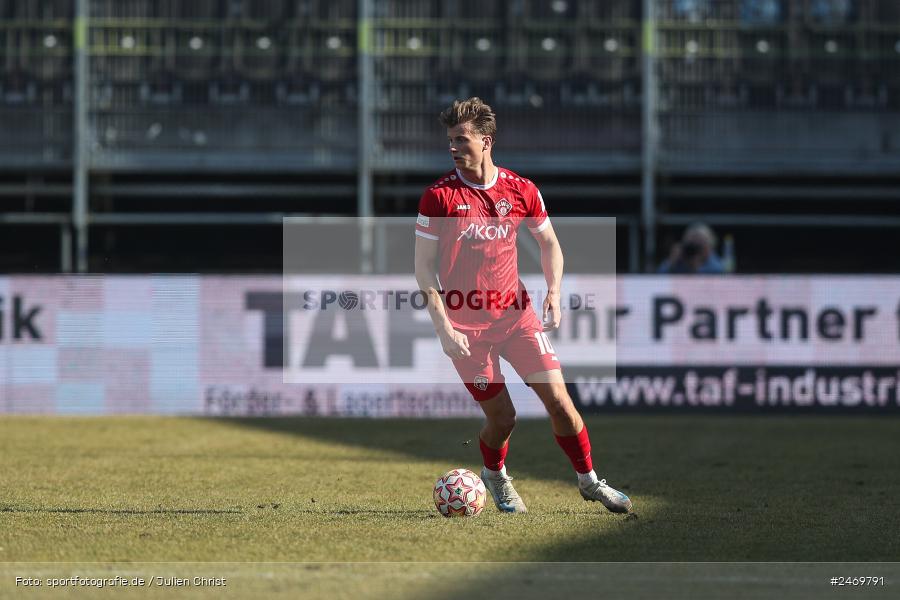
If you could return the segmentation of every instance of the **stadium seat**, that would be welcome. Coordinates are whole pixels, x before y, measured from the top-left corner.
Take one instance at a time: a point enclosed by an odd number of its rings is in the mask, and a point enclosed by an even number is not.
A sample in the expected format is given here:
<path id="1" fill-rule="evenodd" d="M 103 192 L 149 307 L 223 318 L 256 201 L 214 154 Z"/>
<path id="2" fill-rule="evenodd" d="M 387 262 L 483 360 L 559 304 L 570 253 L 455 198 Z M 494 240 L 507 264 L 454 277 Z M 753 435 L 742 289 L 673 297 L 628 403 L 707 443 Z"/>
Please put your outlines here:
<path id="1" fill-rule="evenodd" d="M 447 68 L 447 57 L 452 39 L 451 32 L 425 27 L 407 27 L 379 27 L 374 33 L 374 51 L 376 59 L 376 75 L 387 84 L 394 82 L 415 82 L 422 85 L 434 77 L 436 73 Z"/>
<path id="2" fill-rule="evenodd" d="M 594 107 L 594 110 L 601 109 L 605 112 L 612 112 L 637 109 L 640 107 L 640 81 L 636 79 L 613 81 L 600 81 L 578 77 L 572 77 L 562 82 L 560 86 L 560 104 L 565 107 Z"/>
<path id="3" fill-rule="evenodd" d="M 803 69 L 798 65 L 797 70 L 792 70 L 784 80 L 774 84 L 774 90 L 776 106 L 781 108 L 802 109 L 814 109 L 818 101 L 818 90 L 807 69 Z M 754 96 L 754 88 L 750 87 L 751 94 L 748 105 L 752 107 L 764 108 L 768 107 L 768 96 L 763 89 L 757 89 Z"/>
<path id="4" fill-rule="evenodd" d="M 577 0 L 521 0 L 522 8 L 521 7 L 522 14 L 526 19 L 540 21 L 565 20 L 570 21 L 573 16 L 577 13 Z"/>
<path id="5" fill-rule="evenodd" d="M 139 98 L 141 105 L 149 105 L 172 106 L 181 104 L 183 100 L 183 85 L 179 82 L 174 80 L 165 73 L 151 73 L 140 83 L 139 90 Z"/>
<path id="6" fill-rule="evenodd" d="M 811 27 L 807 32 L 806 40 L 808 44 L 810 58 L 807 64 L 817 90 L 817 103 L 820 108 L 839 109 L 846 107 L 851 90 L 849 84 L 865 61 L 859 61 L 857 47 L 858 41 L 856 33 L 843 27 L 825 28 Z"/>
<path id="7" fill-rule="evenodd" d="M 219 106 L 250 105 L 251 91 L 249 82 L 233 76 L 223 76 L 209 82 L 209 99 L 210 105 Z"/>
<path id="8" fill-rule="evenodd" d="M 889 106 L 889 86 L 871 73 L 863 72 L 850 83 L 846 91 L 846 103 L 848 108 L 856 110 L 886 110 Z"/>
<path id="9" fill-rule="evenodd" d="M 454 30 L 453 53 L 457 59 L 453 65 L 458 73 L 469 80 L 479 82 L 494 82 L 500 73 L 506 72 L 509 64 L 508 47 L 510 41 L 504 28 L 491 26 L 475 30 L 461 27 Z"/>
<path id="10" fill-rule="evenodd" d="M 590 23 L 596 25 L 609 26 L 616 22 L 631 21 L 636 23 L 640 20 L 642 7 L 640 1 L 630 0 L 578 0 L 575 9 L 575 15 L 580 23 Z"/>
<path id="11" fill-rule="evenodd" d="M 48 21 L 53 20 L 64 20 L 71 19 L 74 14 L 74 8 L 75 2 L 71 0 L 16 0 L 8 4 L 12 5 L 5 9 L 11 19 Z"/>
<path id="12" fill-rule="evenodd" d="M 416 84 L 398 85 L 377 85 L 377 92 L 376 110 L 383 112 L 400 113 L 400 114 L 420 111 L 426 102 L 427 91 L 424 86 Z"/>
<path id="13" fill-rule="evenodd" d="M 714 81 L 718 73 L 718 66 L 715 54 L 715 32 L 703 27 L 689 28 L 679 27 L 661 30 L 659 34 L 659 42 L 663 56 L 659 61 L 661 79 L 667 83 L 678 85 L 686 84 L 695 85 Z"/>
<path id="14" fill-rule="evenodd" d="M 72 64 L 71 31 L 66 21 L 27 21 L 21 19 L 10 21 L 9 27 L 4 27 L 2 33 L 3 48 L 2 63 L 5 69 L 13 71 L 21 69 L 41 81 L 51 81 L 70 77 Z"/>
<path id="15" fill-rule="evenodd" d="M 440 110 L 451 104 L 454 100 L 468 98 L 473 95 L 470 87 L 466 81 L 461 79 L 453 79 L 452 77 L 439 75 L 424 85 L 425 89 L 426 104 Z"/>
<path id="16" fill-rule="evenodd" d="M 91 32 L 93 49 L 91 58 L 92 74 L 101 79 L 110 79 L 117 82 L 139 82 L 144 80 L 149 72 L 163 69 L 164 59 L 162 55 L 165 45 L 166 34 L 156 27 L 111 27 L 94 27 Z"/>
<path id="17" fill-rule="evenodd" d="M 197 29 L 183 29 L 176 31 L 174 35 L 175 51 L 175 71 L 181 78 L 191 81 L 207 80 L 214 75 L 221 61 L 222 40 L 221 31 L 217 29 L 201 28 Z"/>
<path id="18" fill-rule="evenodd" d="M 358 12 L 358 0 L 297 0 L 298 4 L 298 9 L 304 14 L 308 14 L 310 18 L 319 21 L 352 21 L 355 27 L 355 22 Z"/>
<path id="19" fill-rule="evenodd" d="M 493 96 L 495 104 L 499 107 L 509 108 L 512 107 L 528 107 L 538 109 L 542 107 L 544 100 L 538 93 L 536 82 L 519 77 L 505 77 L 496 83 Z"/>
<path id="20" fill-rule="evenodd" d="M 782 26 L 783 8 L 780 0 L 742 0 L 734 4 L 738 11 L 727 18 L 737 20 L 737 29 L 732 31 L 727 41 L 735 46 L 728 48 L 726 55 L 731 56 L 722 67 L 722 77 L 736 86 L 734 98 L 730 87 L 723 93 L 720 105 L 739 106 L 754 109 L 770 109 L 782 105 L 786 101 L 801 103 L 803 85 L 796 86 L 795 90 L 791 90 L 790 82 L 793 77 L 789 60 L 794 48 L 789 38 L 791 30 Z"/>
<path id="21" fill-rule="evenodd" d="M 858 8 L 856 0 L 806 0 L 805 13 L 809 21 L 826 26 L 839 26 L 846 25 L 856 20 L 858 13 Z"/>
<path id="22" fill-rule="evenodd" d="M 242 76 L 257 82 L 271 82 L 276 80 L 280 75 L 285 62 L 284 56 L 286 43 L 286 35 L 284 29 L 276 26 L 270 26 L 262 28 L 256 27 L 238 29 L 235 33 L 235 69 Z"/>
<path id="23" fill-rule="evenodd" d="M 490 1 L 480 0 L 449 0 L 442 3 L 442 14 L 444 18 L 454 19 L 457 24 L 464 27 L 467 21 L 474 23 L 479 22 L 483 24 L 496 24 L 506 22 L 508 18 L 521 15 L 521 7 L 516 14 L 516 5 L 521 6 L 523 0 L 511 0 L 507 2 L 499 0 Z"/>
<path id="24" fill-rule="evenodd" d="M 39 88 L 38 83 L 32 76 L 20 70 L 5 71 L 1 80 L 0 78 L 0 98 L 5 106 L 24 106 L 37 104 L 39 96 L 38 93 Z"/>
<path id="25" fill-rule="evenodd" d="M 553 27 L 529 26 L 520 34 L 516 33 L 511 36 L 516 59 L 516 68 L 526 73 L 531 78 L 541 81 L 558 81 L 571 72 L 573 65 L 573 43 L 571 26 Z"/>
<path id="26" fill-rule="evenodd" d="M 312 66 L 311 54 L 312 46 L 309 33 L 309 26 L 298 19 L 287 24 L 283 33 L 286 41 L 285 54 L 285 76 L 292 77 L 305 72 Z"/>
<path id="27" fill-rule="evenodd" d="M 441 5 L 446 3 L 439 0 L 392 0 L 388 2 L 378 2 L 374 3 L 375 18 L 396 19 L 436 19 L 441 17 Z"/>
<path id="28" fill-rule="evenodd" d="M 319 113 L 313 133 L 322 140 L 331 140 L 355 143 L 355 131 L 356 127 L 355 108 L 349 100 L 355 95 L 354 91 L 345 86 L 326 85 L 321 88 L 321 106 L 329 108 Z"/>
<path id="29" fill-rule="evenodd" d="M 73 61 L 71 33 L 68 27 L 62 28 L 49 28 L 33 31 L 29 37 L 31 46 L 30 70 L 42 81 L 51 81 L 71 78 Z"/>
<path id="30" fill-rule="evenodd" d="M 157 1 L 153 0 L 90 0 L 91 17 L 105 19 L 111 18 L 120 19 L 132 19 L 137 20 L 158 17 Z"/>
<path id="31" fill-rule="evenodd" d="M 787 15 L 783 0 L 741 0 L 739 14 L 739 18 L 742 25 L 747 26 L 771 26 L 776 25 L 784 20 Z"/>
<path id="32" fill-rule="evenodd" d="M 292 4 L 291 0 L 231 0 L 228 8 L 230 17 L 243 20 L 266 23 L 270 25 L 277 25 L 288 19 L 293 18 Z"/>
<path id="33" fill-rule="evenodd" d="M 304 42 L 304 59 L 306 69 L 322 80 L 334 82 L 355 80 L 357 74 L 356 51 L 356 28 L 336 27 L 325 24 L 316 27 L 307 33 L 308 41 Z"/>
<path id="34" fill-rule="evenodd" d="M 710 0 L 670 0 L 659 5 L 658 12 L 658 18 L 668 20 L 685 21 L 695 23 L 705 21 L 708 17 L 711 10 L 711 5 Z"/>
<path id="35" fill-rule="evenodd" d="M 879 59 L 875 61 L 868 61 L 867 65 L 870 69 L 875 70 L 888 91 L 889 102 L 893 110 L 897 110 L 900 105 L 900 3 L 893 0 L 877 0 L 874 5 L 864 4 L 861 8 L 868 8 L 869 12 L 865 14 L 867 22 L 879 24 L 878 30 L 869 32 L 865 38 Z"/>
<path id="36" fill-rule="evenodd" d="M 320 96 L 320 87 L 318 81 L 311 79 L 305 79 L 297 75 L 293 75 L 278 82 L 275 89 L 276 99 L 277 103 L 286 106 L 292 106 L 313 105 L 318 104 Z"/>
<path id="37" fill-rule="evenodd" d="M 143 150 L 170 149 L 186 145 L 191 142 L 202 141 L 202 136 L 195 135 L 200 128 L 194 129 L 189 128 L 169 111 L 163 108 L 145 109 L 140 112 L 118 110 L 101 113 L 94 117 L 96 124 L 96 141 L 103 148 L 109 150 Z"/>
<path id="38" fill-rule="evenodd" d="M 186 2 L 182 0 L 160 0 L 162 4 L 175 3 L 176 13 L 180 19 L 202 23 L 212 21 L 218 22 L 222 19 L 227 16 L 229 11 L 228 6 L 230 0 L 191 0 Z"/>
<path id="39" fill-rule="evenodd" d="M 597 23 L 589 23 L 576 29 L 572 60 L 572 73 L 579 77 L 607 82 L 620 82 L 629 81 L 639 76 L 639 64 L 640 60 L 638 39 L 639 31 L 636 26 L 615 28 Z"/>

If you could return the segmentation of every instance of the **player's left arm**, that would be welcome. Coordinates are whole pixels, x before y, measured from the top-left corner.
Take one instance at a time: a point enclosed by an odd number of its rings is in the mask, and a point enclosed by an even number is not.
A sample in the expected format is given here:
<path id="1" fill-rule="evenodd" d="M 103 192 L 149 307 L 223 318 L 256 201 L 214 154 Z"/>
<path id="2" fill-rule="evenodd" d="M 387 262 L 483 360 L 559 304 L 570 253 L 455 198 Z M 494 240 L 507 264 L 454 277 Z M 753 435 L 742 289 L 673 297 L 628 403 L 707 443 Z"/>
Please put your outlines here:
<path id="1" fill-rule="evenodd" d="M 547 293 L 544 300 L 542 310 L 542 318 L 545 331 L 559 328 L 561 319 L 560 302 L 560 293 L 564 262 L 564 258 L 559 242 L 549 218 L 545 226 L 539 231 L 531 231 L 540 246 L 541 263 L 547 286 Z"/>

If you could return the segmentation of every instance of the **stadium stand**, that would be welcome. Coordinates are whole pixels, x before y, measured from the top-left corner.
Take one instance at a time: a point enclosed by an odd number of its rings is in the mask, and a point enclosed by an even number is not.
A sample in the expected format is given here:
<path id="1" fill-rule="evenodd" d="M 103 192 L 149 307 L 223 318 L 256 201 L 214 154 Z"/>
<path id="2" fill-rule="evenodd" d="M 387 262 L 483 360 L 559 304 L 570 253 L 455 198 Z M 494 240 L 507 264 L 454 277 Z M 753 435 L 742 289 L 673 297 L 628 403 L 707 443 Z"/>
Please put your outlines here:
<path id="1" fill-rule="evenodd" d="M 215 241 L 214 224 L 230 223 L 233 231 L 253 231 L 249 239 L 268 237 L 282 214 L 357 213 L 366 205 L 378 215 L 410 213 L 424 184 L 448 168 L 444 137 L 436 122 L 436 114 L 454 98 L 479 95 L 494 105 L 499 115 L 498 161 L 539 181 L 555 213 L 601 213 L 622 219 L 622 270 L 651 270 L 662 256 L 641 256 L 641 238 L 668 235 L 700 217 L 718 228 L 739 230 L 738 247 L 755 244 L 764 224 L 778 223 L 799 237 L 828 227 L 867 226 L 877 237 L 895 227 L 900 136 L 900 9 L 895 0 L 477 0 L 86 0 L 86 95 L 78 102 L 75 1 L 0 0 L 0 174 L 0 226 L 26 225 L 58 236 L 59 254 L 33 268 L 12 257 L 4 268 L 51 270 L 76 266 L 65 250 L 73 238 L 96 230 L 103 240 L 116 238 L 115 229 L 148 226 L 161 237 L 179 231 Z M 75 147 L 84 140 L 88 203 L 85 229 L 74 228 Z M 109 267 L 116 243 L 91 244 L 90 268 L 137 268 L 125 259 Z M 648 163 L 657 186 L 651 215 L 641 200 L 641 176 Z M 82 105 L 87 130 L 79 141 L 73 134 Z M 8 244 L 32 243 L 16 229 Z M 259 257 L 260 269 L 273 269 L 276 260 Z M 644 130 L 647 123 L 658 126 L 658 139 Z M 644 94 L 645 82 L 651 80 L 655 94 Z M 178 261 L 174 251 L 160 266 Z"/>

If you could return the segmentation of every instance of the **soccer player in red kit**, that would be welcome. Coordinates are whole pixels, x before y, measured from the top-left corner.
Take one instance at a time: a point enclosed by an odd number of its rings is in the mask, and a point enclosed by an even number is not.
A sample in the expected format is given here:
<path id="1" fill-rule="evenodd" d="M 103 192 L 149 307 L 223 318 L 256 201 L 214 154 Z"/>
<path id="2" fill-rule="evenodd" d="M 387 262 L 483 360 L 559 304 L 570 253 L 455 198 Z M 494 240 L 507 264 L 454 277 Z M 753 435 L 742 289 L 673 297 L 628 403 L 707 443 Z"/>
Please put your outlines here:
<path id="1" fill-rule="evenodd" d="M 496 118 L 491 108 L 476 97 L 455 102 L 440 115 L 440 121 L 448 129 L 449 149 L 456 167 L 430 186 L 421 197 L 416 227 L 415 270 L 418 286 L 428 295 L 428 309 L 444 350 L 487 418 L 479 436 L 484 465 L 481 477 L 500 511 L 526 513 L 525 504 L 512 485 L 504 465 L 516 412 L 500 371 L 499 358 L 504 357 L 539 396 L 549 414 L 556 439 L 577 472 L 579 491 L 585 500 L 600 501 L 612 512 L 628 512 L 633 505 L 628 497 L 599 480 L 592 466 L 591 448 L 587 430 L 566 389 L 558 358 L 545 331 L 559 327 L 561 317 L 559 303 L 564 258 L 538 189 L 532 182 L 494 164 L 491 155 L 496 133 Z M 542 308 L 543 324 L 536 313 L 518 275 L 516 242 L 517 230 L 524 222 L 541 248 L 541 262 L 548 288 Z"/>

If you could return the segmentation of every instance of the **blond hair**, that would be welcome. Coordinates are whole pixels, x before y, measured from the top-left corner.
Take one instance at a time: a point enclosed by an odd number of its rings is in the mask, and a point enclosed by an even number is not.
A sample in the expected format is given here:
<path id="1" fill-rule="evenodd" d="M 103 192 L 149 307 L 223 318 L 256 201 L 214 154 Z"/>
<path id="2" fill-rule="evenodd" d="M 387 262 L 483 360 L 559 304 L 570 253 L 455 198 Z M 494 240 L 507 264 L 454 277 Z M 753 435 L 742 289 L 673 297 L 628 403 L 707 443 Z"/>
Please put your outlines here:
<path id="1" fill-rule="evenodd" d="M 440 114 L 440 123 L 449 128 L 465 123 L 471 123 L 473 132 L 486 136 L 494 137 L 496 133 L 496 117 L 491 107 L 476 96 L 463 101 L 457 100 Z"/>

